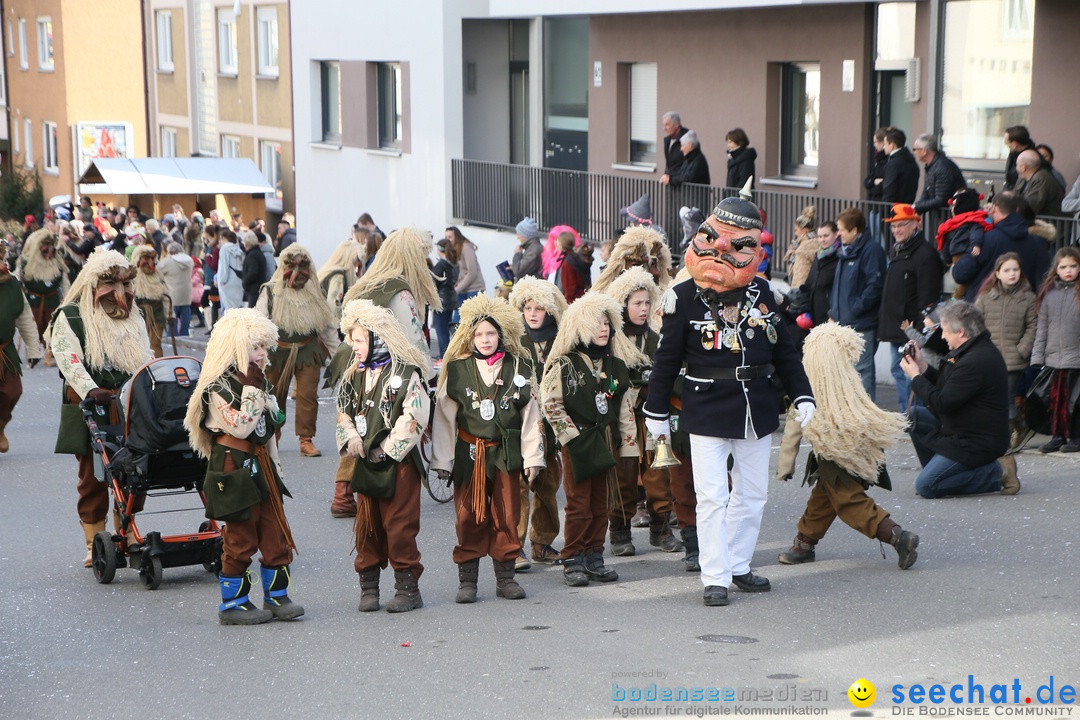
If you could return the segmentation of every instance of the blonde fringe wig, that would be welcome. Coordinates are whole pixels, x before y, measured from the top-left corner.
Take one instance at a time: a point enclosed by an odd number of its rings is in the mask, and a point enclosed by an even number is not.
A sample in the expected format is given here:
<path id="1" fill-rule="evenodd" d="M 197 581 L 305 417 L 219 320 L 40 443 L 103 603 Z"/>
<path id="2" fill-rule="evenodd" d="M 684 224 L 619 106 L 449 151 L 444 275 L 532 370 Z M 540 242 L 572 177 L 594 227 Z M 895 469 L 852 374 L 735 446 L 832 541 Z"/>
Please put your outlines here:
<path id="1" fill-rule="evenodd" d="M 322 292 L 310 253 L 302 246 L 294 243 L 281 252 L 278 265 L 269 283 L 273 296 L 273 306 L 270 318 L 280 329 L 288 333 L 305 334 L 321 331 L 329 327 L 335 327 L 337 323 L 334 313 Z M 288 288 L 284 276 L 284 272 L 289 261 L 296 258 L 307 258 L 311 268 L 311 275 L 304 287 L 298 290 Z"/>
<path id="2" fill-rule="evenodd" d="M 251 351 L 260 346 L 271 348 L 277 344 L 278 330 L 273 322 L 251 308 L 238 308 L 229 310 L 215 325 L 205 352 L 205 357 L 196 387 L 189 401 L 184 425 L 189 434 L 192 447 L 201 457 L 208 458 L 213 445 L 212 436 L 202 425 L 205 416 L 203 396 L 210 384 L 229 373 L 235 371 L 246 372 Z M 271 393 L 270 403 L 277 404 Z"/>
<path id="3" fill-rule="evenodd" d="M 65 274 L 66 268 L 59 248 L 63 245 L 56 236 L 46 229 L 38 229 L 27 238 L 20 257 L 21 268 L 19 274 L 21 280 L 53 281 Z M 49 236 L 57 240 L 57 253 L 51 260 L 47 260 L 41 256 L 40 249 L 41 242 Z"/>
<path id="4" fill-rule="evenodd" d="M 323 280 L 329 272 L 340 269 L 345 271 L 345 286 L 347 291 L 356 280 L 356 264 L 364 262 L 364 247 L 354 240 L 350 239 L 339 244 L 334 250 L 327 261 L 318 271 L 318 277 Z"/>
<path id="5" fill-rule="evenodd" d="M 812 420 L 803 431 L 816 454 L 835 463 L 856 477 L 874 483 L 885 460 L 885 450 L 893 445 L 906 430 L 907 422 L 902 414 L 881 409 L 869 398 L 853 365 L 862 352 L 864 341 L 853 329 L 834 323 L 826 323 L 812 329 L 804 342 L 804 365 L 814 393 L 817 408 Z"/>
<path id="6" fill-rule="evenodd" d="M 635 226 L 627 229 L 614 245 L 608 263 L 592 287 L 593 291 L 602 291 L 624 272 L 627 260 L 641 261 L 650 256 L 657 257 L 660 271 L 658 282 L 662 293 L 671 283 L 670 270 L 672 266 L 671 252 L 664 237 L 656 231 L 644 226 Z"/>
<path id="7" fill-rule="evenodd" d="M 509 303 L 519 311 L 523 311 L 526 304 L 532 302 L 543 309 L 547 314 L 553 316 L 554 320 L 558 324 L 567 308 L 565 297 L 561 291 L 551 282 L 531 276 L 527 276 L 515 282 L 509 297 Z"/>
<path id="8" fill-rule="evenodd" d="M 109 317 L 96 303 L 95 292 L 101 278 L 117 268 L 128 270 L 131 266 L 120 252 L 98 248 L 88 259 L 60 305 L 77 305 L 85 330 L 85 340 L 84 355 L 87 362 L 97 368 L 114 367 L 133 374 L 152 358 L 145 323 L 137 308 L 132 308 L 127 318 L 117 320 Z M 51 345 L 52 323 L 45 332 L 45 342 Z"/>
<path id="9" fill-rule="evenodd" d="M 431 375 L 430 361 L 427 355 L 421 352 L 417 346 L 410 341 L 389 309 L 380 307 L 365 298 L 349 301 L 343 308 L 340 328 L 345 337 L 345 343 L 349 342 L 349 332 L 358 326 L 375 333 L 385 342 L 392 360 L 391 373 L 399 373 L 403 365 L 412 365 L 420 369 L 422 379 Z M 356 372 L 358 362 L 354 355 L 344 377 L 349 378 Z"/>
<path id="10" fill-rule="evenodd" d="M 414 227 L 405 227 L 390 233 L 379 249 L 371 265 L 364 274 L 352 287 L 344 297 L 343 303 L 355 299 L 369 290 L 378 288 L 393 280 L 403 279 L 413 294 L 419 312 L 426 304 L 433 310 L 442 310 L 442 304 L 427 262 L 433 248 L 432 236 Z"/>
<path id="11" fill-rule="evenodd" d="M 658 332 L 662 322 L 660 312 L 660 300 L 661 292 L 651 274 L 642 267 L 633 267 L 627 270 L 611 283 L 603 292 L 614 298 L 624 309 L 630 296 L 635 292 L 642 290 L 648 291 L 651 308 L 648 323 L 651 329 Z M 631 365 L 627 362 L 628 367 L 636 367 Z M 650 358 L 647 364 L 651 364 Z"/>
<path id="12" fill-rule="evenodd" d="M 609 342 L 614 356 L 624 361 L 628 367 L 640 367 L 649 363 L 649 358 L 639 351 L 622 331 L 622 308 L 616 300 L 607 294 L 589 291 L 570 305 L 563 317 L 549 353 L 541 386 L 542 397 L 546 398 L 560 386 L 562 366 L 566 363 L 558 359 L 567 357 L 580 346 L 587 345 L 592 341 L 602 317 L 606 315 L 611 325 L 611 332 Z"/>
<path id="13" fill-rule="evenodd" d="M 481 293 L 466 300 L 459 308 L 460 322 L 448 345 L 444 358 L 446 362 L 462 358 L 470 357 L 473 349 L 473 334 L 476 327 L 480 322 L 489 318 L 495 322 L 500 329 L 504 351 L 518 359 L 528 358 L 528 353 L 520 340 L 524 332 L 524 321 L 520 312 L 504 300 Z M 444 372 L 440 374 L 438 387 L 441 392 L 445 384 L 448 373 Z"/>

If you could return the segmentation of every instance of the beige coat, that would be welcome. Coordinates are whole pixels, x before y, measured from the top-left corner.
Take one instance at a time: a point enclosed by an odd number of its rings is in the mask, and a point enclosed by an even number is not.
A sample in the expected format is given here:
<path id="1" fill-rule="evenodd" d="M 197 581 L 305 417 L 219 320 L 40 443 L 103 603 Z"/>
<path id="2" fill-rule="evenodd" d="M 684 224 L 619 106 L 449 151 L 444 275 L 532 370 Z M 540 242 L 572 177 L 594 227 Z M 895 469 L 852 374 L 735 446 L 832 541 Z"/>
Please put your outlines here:
<path id="1" fill-rule="evenodd" d="M 1036 335 L 1037 323 L 1037 316 L 1035 308 L 1035 296 L 1027 282 L 1022 280 L 1013 292 L 1005 292 L 997 287 L 993 287 L 976 298 L 975 305 L 983 313 L 987 328 L 990 332 L 992 341 L 1002 354 L 1009 371 L 1019 371 L 1028 367 Z"/>

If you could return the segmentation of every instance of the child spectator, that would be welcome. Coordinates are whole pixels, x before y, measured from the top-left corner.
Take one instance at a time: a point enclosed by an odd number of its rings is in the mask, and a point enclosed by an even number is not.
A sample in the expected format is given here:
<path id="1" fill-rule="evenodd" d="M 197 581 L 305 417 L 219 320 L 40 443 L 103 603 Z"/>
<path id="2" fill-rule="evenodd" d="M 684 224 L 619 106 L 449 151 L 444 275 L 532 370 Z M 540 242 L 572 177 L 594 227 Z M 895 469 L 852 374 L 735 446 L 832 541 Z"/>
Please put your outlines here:
<path id="1" fill-rule="evenodd" d="M 1050 396 L 1050 423 L 1052 439 L 1040 448 L 1041 452 L 1048 453 L 1060 450 L 1071 453 L 1080 451 L 1080 425 L 1077 412 L 1078 382 L 1080 375 L 1080 285 L 1076 282 L 1080 270 L 1080 251 L 1073 247 L 1064 247 L 1056 253 L 1037 297 L 1036 304 L 1038 315 L 1037 328 L 1031 359 L 1032 364 L 1054 368 Z"/>

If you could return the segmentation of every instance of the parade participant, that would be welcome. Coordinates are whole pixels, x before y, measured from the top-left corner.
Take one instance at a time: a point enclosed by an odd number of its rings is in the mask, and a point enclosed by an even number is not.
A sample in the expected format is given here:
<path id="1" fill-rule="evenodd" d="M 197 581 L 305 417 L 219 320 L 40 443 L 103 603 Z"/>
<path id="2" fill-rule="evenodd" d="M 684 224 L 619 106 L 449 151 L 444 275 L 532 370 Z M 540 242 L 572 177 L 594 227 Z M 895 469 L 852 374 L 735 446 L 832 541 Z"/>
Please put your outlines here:
<path id="1" fill-rule="evenodd" d="M 671 252 L 663 236 L 655 230 L 645 226 L 632 226 L 626 230 L 614 245 L 608 263 L 591 289 L 595 291 L 605 291 L 608 286 L 626 270 L 635 266 L 642 266 L 651 274 L 662 293 L 671 285 L 670 271 L 672 264 Z"/>
<path id="2" fill-rule="evenodd" d="M 771 377 L 778 377 L 796 408 L 798 421 L 804 425 L 815 411 L 811 389 L 768 282 L 754 275 L 761 258 L 761 213 L 755 204 L 740 198 L 725 198 L 713 210 L 687 248 L 685 260 L 691 279 L 672 286 L 662 299 L 663 323 L 644 409 L 648 431 L 655 437 L 669 436 L 670 399 L 677 375 L 686 362 L 680 425 L 690 430 L 702 583 L 706 606 L 727 605 L 729 583 L 746 592 L 768 592 L 770 581 L 753 573 L 750 567 L 767 493 L 771 433 L 778 427 L 779 399 Z M 730 493 L 727 476 L 716 469 L 726 467 L 730 455 L 738 472 Z"/>
<path id="3" fill-rule="evenodd" d="M 31 369 L 39 362 L 42 354 L 38 330 L 34 321 L 33 313 L 19 283 L 10 272 L 7 258 L 10 248 L 6 242 L 0 240 L 0 453 L 9 452 L 9 443 L 4 431 L 12 417 L 12 412 L 22 394 L 22 365 L 14 341 L 16 329 L 20 333 L 27 348 L 28 364 Z"/>
<path id="4" fill-rule="evenodd" d="M 319 285 L 327 301 L 334 311 L 335 319 L 340 322 L 345 295 L 355 283 L 364 263 L 364 247 L 352 238 L 341 243 L 336 247 L 328 260 L 318 271 Z"/>
<path id="5" fill-rule="evenodd" d="M 556 495 L 561 481 L 561 467 L 558 450 L 550 424 L 544 419 L 545 467 L 531 483 L 523 477 L 520 484 L 520 518 L 518 524 L 518 534 L 523 544 L 527 534 L 531 542 L 531 551 L 529 556 L 522 550 L 516 562 L 516 570 L 521 571 L 528 570 L 532 562 L 545 565 L 560 564 L 560 554 L 551 546 L 560 529 L 559 512 Z M 510 304 L 522 313 L 526 329 L 520 339 L 531 360 L 534 378 L 542 378 L 547 356 L 558 330 L 560 320 L 567 307 L 564 296 L 554 284 L 534 277 L 526 277 L 515 283 L 509 298 Z"/>
<path id="6" fill-rule="evenodd" d="M 565 313 L 549 353 L 541 387 L 543 411 L 562 449 L 564 491 L 566 495 L 563 559 L 565 584 L 572 587 L 587 586 L 591 580 L 610 582 L 619 579 L 616 571 L 605 566 L 603 556 L 605 530 L 608 524 L 609 484 L 615 484 L 614 469 L 619 462 L 632 463 L 638 458 L 633 408 L 627 393 L 630 387 L 630 376 L 623 358 L 637 358 L 639 352 L 621 332 L 622 308 L 609 296 L 591 290 L 573 303 Z"/>
<path id="7" fill-rule="evenodd" d="M 359 611 L 364 612 L 379 610 L 379 581 L 381 569 L 390 564 L 394 570 L 396 596 L 387 605 L 387 612 L 406 612 L 424 606 L 417 584 L 424 569 L 416 542 L 420 521 L 420 478 L 425 469 L 417 447 L 430 419 L 430 401 L 423 380 L 427 373 L 427 359 L 408 339 L 388 309 L 378 307 L 367 300 L 353 300 L 345 306 L 340 327 L 353 350 L 354 360 L 339 387 L 337 402 L 337 446 L 341 455 L 357 458 L 351 489 L 359 493 L 355 526 L 356 548 L 355 568 L 359 576 L 361 591 Z"/>
<path id="8" fill-rule="evenodd" d="M 519 600 L 527 596 L 515 579 L 515 560 L 522 550 L 517 528 L 520 513 L 519 490 L 520 476 L 523 472 L 531 484 L 544 469 L 544 444 L 541 417 L 533 391 L 532 367 L 520 340 L 523 330 L 521 315 L 508 303 L 480 294 L 465 301 L 460 308 L 460 324 L 449 344 L 438 387 L 432 433 L 433 449 L 432 467 L 443 481 L 453 482 L 458 543 L 452 556 L 459 569 L 458 603 L 476 602 L 479 559 L 491 555 L 496 579 L 496 596 Z"/>
<path id="9" fill-rule="evenodd" d="M 113 400 L 123 384 L 152 357 L 145 325 L 138 313 L 132 313 L 134 298 L 132 283 L 134 270 L 120 253 L 113 251 L 96 251 L 90 257 L 54 315 L 44 337 L 55 358 L 64 382 L 59 432 L 55 452 L 75 455 L 78 462 L 78 512 L 84 532 L 86 547 L 85 567 L 90 567 L 93 536 L 104 529 L 109 503 L 108 484 L 97 481 L 94 471 L 94 454 L 90 446 L 90 437 L 79 403 L 89 397 L 107 412 L 107 425 L 119 422 L 118 406 Z"/>
<path id="10" fill-rule="evenodd" d="M 69 284 L 64 261 L 57 252 L 58 238 L 46 228 L 32 232 L 24 243 L 18 263 L 18 275 L 38 329 L 39 340 L 43 338 L 51 317 L 68 291 Z M 54 365 L 53 356 L 49 346 L 45 344 L 44 366 L 50 367 Z"/>
<path id="11" fill-rule="evenodd" d="M 892 545 L 897 550 L 899 568 L 907 570 L 917 559 L 918 535 L 903 529 L 865 493 L 873 484 L 891 491 L 891 482 L 885 466 L 885 452 L 903 435 L 908 423 L 902 414 L 880 409 L 866 394 L 853 364 L 862 352 L 863 338 L 852 328 L 829 322 L 813 329 L 803 345 L 804 365 L 814 392 L 817 410 L 804 432 L 813 449 L 807 462 L 804 483 L 812 487 L 810 498 L 797 526 L 797 533 L 793 546 L 777 558 L 783 564 L 798 564 L 815 561 L 815 548 L 836 518 L 870 538 Z"/>
<path id="12" fill-rule="evenodd" d="M 157 269 L 157 254 L 151 245 L 139 245 L 132 251 L 131 264 L 136 271 L 133 280 L 135 303 L 141 311 L 146 327 L 151 347 L 156 358 L 163 357 L 162 339 L 167 320 L 172 314 L 172 305 L 165 278 Z"/>
<path id="13" fill-rule="evenodd" d="M 292 620 L 304 614 L 304 608 L 288 598 L 292 553 L 296 549 L 283 508 L 282 496 L 289 494 L 282 481 L 275 432 L 285 419 L 265 373 L 269 349 L 278 341 L 278 327 L 254 309 L 236 308 L 227 313 L 216 325 L 208 343 L 199 380 L 189 402 L 184 422 L 194 452 L 209 461 L 204 486 L 207 517 L 225 522 L 219 579 L 222 601 L 217 612 L 220 625 L 252 625 L 275 619 Z M 248 599 L 252 584 L 249 569 L 254 552 L 260 551 L 260 578 L 263 589 L 264 608 L 260 609 Z"/>
<path id="14" fill-rule="evenodd" d="M 331 307 L 326 301 L 313 271 L 311 256 L 304 247 L 294 243 L 280 254 L 280 263 L 271 280 L 262 287 L 255 309 L 274 323 L 279 329 L 277 348 L 271 352 L 267 377 L 273 387 L 279 406 L 283 408 L 294 378 L 296 382 L 295 431 L 299 439 L 300 454 L 304 457 L 318 457 L 322 454 L 311 442 L 315 434 L 318 409 L 318 387 L 321 369 L 340 344 Z"/>
<path id="15" fill-rule="evenodd" d="M 639 477 L 644 488 L 649 518 L 649 543 L 665 552 L 675 552 L 684 548 L 674 536 L 669 525 L 672 502 L 668 475 L 664 470 L 651 468 L 648 450 L 654 449 L 646 435 L 641 407 L 647 395 L 652 359 L 659 341 L 659 335 L 648 326 L 659 303 L 660 293 L 652 275 L 641 266 L 627 268 L 604 292 L 622 306 L 623 332 L 639 352 L 635 357 L 622 357 L 628 368 L 631 382 L 626 394 L 635 412 L 637 457 L 619 463 L 615 468 L 619 491 L 610 506 L 610 541 L 613 555 L 630 556 L 636 553 L 631 536 L 631 521 L 636 511 Z"/>

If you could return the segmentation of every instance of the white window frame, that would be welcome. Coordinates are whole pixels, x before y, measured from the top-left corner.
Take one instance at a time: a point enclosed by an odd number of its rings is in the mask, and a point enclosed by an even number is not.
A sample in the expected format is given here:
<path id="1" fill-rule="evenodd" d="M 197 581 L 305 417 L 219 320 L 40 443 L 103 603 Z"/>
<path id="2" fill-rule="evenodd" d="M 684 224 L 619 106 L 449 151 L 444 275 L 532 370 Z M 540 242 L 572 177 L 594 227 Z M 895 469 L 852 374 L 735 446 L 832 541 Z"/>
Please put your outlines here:
<path id="1" fill-rule="evenodd" d="M 57 136 L 57 124 L 53 122 L 43 121 L 42 126 L 43 152 L 43 172 L 48 174 L 59 175 Z"/>
<path id="2" fill-rule="evenodd" d="M 336 61 L 320 61 L 319 68 L 320 126 L 317 141 L 329 144 L 340 145 L 342 141 L 342 114 L 340 68 L 340 63 Z"/>
<path id="3" fill-rule="evenodd" d="M 166 158 L 177 157 L 177 128 L 163 126 L 160 128 L 161 136 L 161 157 Z"/>
<path id="4" fill-rule="evenodd" d="M 217 9 L 217 35 L 218 71 L 220 75 L 229 76 L 238 76 L 238 58 L 236 17 L 232 7 Z"/>
<path id="5" fill-rule="evenodd" d="M 266 77 L 279 77 L 279 43 L 277 6 L 264 6 L 256 8 L 257 31 L 258 75 Z"/>
<path id="6" fill-rule="evenodd" d="M 37 18 L 37 35 L 38 69 L 44 71 L 51 71 L 55 70 L 54 48 L 52 37 L 52 22 L 50 17 L 45 16 Z"/>
<path id="7" fill-rule="evenodd" d="M 276 189 L 281 179 L 281 169 L 277 161 L 280 156 L 282 147 L 281 143 L 270 141 L 260 141 L 259 145 L 260 153 L 260 166 L 264 176 L 270 185 Z"/>
<path id="8" fill-rule="evenodd" d="M 14 57 L 15 53 L 14 32 L 14 21 L 12 18 L 8 18 L 6 25 L 7 53 L 8 57 Z"/>
<path id="9" fill-rule="evenodd" d="M 28 169 L 34 168 L 33 145 L 33 124 L 31 119 L 25 117 L 24 122 L 24 146 L 25 150 L 24 157 L 24 167 Z"/>
<path id="10" fill-rule="evenodd" d="M 657 76 L 657 63 L 631 63 L 628 69 L 628 135 L 627 158 L 632 164 L 655 165 L 658 157 L 657 140 L 658 135 Z"/>
<path id="11" fill-rule="evenodd" d="M 157 53 L 157 70 L 161 72 L 174 72 L 174 60 L 172 30 L 172 13 L 168 10 L 162 10 L 155 13 Z"/>
<path id="12" fill-rule="evenodd" d="M 18 130 L 17 122 L 13 122 L 11 132 L 13 143 L 13 150 L 14 154 L 21 154 L 21 134 Z"/>
<path id="13" fill-rule="evenodd" d="M 242 157 L 241 152 L 241 138 L 237 136 L 225 135 L 221 135 L 221 158 L 238 158 Z"/>
<path id="14" fill-rule="evenodd" d="M 403 74 L 400 62 L 377 63 L 377 93 L 378 147 L 388 149 L 400 149 L 403 141 L 405 119 L 403 115 Z"/>
<path id="15" fill-rule="evenodd" d="M 19 18 L 18 23 L 19 47 L 19 61 L 21 70 L 29 70 L 28 55 L 28 50 L 26 28 L 26 18 Z"/>

